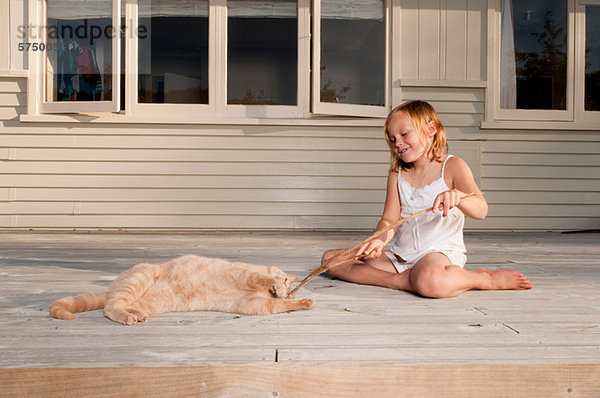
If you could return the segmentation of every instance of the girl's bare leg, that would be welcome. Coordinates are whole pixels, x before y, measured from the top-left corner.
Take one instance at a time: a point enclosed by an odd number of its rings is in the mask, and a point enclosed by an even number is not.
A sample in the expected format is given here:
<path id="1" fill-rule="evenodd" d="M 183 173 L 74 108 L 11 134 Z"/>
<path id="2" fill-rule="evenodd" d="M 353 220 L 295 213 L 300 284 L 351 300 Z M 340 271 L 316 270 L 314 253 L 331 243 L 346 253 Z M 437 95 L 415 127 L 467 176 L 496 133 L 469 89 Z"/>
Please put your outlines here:
<path id="1" fill-rule="evenodd" d="M 411 270 L 398 273 L 390 260 L 384 255 L 379 256 L 381 257 L 364 261 L 356 260 L 352 260 L 334 267 L 327 271 L 327 273 L 339 279 L 355 283 L 372 285 L 413 292 L 410 276 Z M 342 250 L 328 250 L 323 256 L 322 263 L 334 256 L 342 252 Z M 338 261 L 334 260 L 334 263 Z"/>
<path id="2" fill-rule="evenodd" d="M 410 273 L 411 284 L 416 292 L 424 296 L 435 298 L 455 297 L 470 289 L 489 290 L 520 290 L 531 289 L 532 285 L 523 275 L 516 271 L 499 271 L 477 270 L 473 272 L 451 264 L 450 260 L 441 253 L 430 253 L 418 261 Z"/>

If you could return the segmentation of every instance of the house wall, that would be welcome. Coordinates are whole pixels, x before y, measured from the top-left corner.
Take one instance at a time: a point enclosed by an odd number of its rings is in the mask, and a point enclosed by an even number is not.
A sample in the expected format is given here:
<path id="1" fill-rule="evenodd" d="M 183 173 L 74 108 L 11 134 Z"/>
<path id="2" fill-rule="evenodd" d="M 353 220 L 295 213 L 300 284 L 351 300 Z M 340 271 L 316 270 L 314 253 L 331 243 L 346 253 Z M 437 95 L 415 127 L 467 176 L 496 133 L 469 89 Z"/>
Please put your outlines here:
<path id="1" fill-rule="evenodd" d="M 18 117 L 26 111 L 26 55 L 13 52 L 16 40 L 13 30 L 0 29 L 0 229 L 132 230 L 241 229 L 372 229 L 382 212 L 389 155 L 382 133 L 383 121 L 349 123 L 330 119 L 323 123 L 311 122 L 284 125 L 146 124 L 21 122 Z M 427 100 L 435 106 L 448 130 L 450 151 L 468 161 L 491 207 L 487 220 L 469 220 L 466 228 L 482 230 L 554 230 L 599 228 L 600 221 L 600 134 L 596 131 L 493 130 L 479 128 L 484 117 L 486 77 L 486 0 L 403 0 L 394 2 L 393 52 L 392 80 L 394 103 L 416 98 Z M 9 21 L 12 27 L 23 18 L 25 1 L 2 2 L 1 22 Z"/>

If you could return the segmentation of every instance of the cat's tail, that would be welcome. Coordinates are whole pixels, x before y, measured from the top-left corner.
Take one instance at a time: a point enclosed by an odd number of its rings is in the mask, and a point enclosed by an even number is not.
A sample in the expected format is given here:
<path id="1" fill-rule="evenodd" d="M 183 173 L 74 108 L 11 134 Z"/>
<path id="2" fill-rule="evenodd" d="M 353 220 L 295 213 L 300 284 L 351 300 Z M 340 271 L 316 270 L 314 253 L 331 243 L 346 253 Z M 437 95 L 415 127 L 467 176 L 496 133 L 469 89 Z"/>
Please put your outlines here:
<path id="1" fill-rule="evenodd" d="M 106 297 L 105 291 L 100 293 L 88 293 L 76 296 L 66 297 L 56 301 L 51 305 L 50 312 L 52 317 L 65 320 L 70 320 L 74 319 L 73 313 L 83 312 L 95 310 L 103 308 Z"/>

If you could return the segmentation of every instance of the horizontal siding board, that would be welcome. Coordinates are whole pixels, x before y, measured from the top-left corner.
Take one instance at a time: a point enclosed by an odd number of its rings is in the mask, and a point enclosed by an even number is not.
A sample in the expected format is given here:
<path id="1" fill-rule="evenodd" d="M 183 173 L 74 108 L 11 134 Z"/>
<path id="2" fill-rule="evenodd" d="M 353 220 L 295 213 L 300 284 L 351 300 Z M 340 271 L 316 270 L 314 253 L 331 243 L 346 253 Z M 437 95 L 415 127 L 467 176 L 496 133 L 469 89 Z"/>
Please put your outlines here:
<path id="1" fill-rule="evenodd" d="M 507 215 L 500 217 L 489 217 L 482 221 L 479 221 L 471 228 L 485 230 L 529 230 L 546 231 L 569 230 L 594 230 L 600 228 L 600 219 L 587 217 L 580 218 L 572 217 L 516 217 Z"/>
<path id="2" fill-rule="evenodd" d="M 14 201 L 75 201 L 79 202 L 100 201 L 108 202 L 131 201 L 141 202 L 150 201 L 164 201 L 168 202 L 181 201 L 226 201 L 238 198 L 244 201 L 252 202 L 256 201 L 265 202 L 336 202 L 359 203 L 374 203 L 382 201 L 385 196 L 385 188 L 368 190 L 364 189 L 346 189 L 342 188 L 332 189 L 268 189 L 264 188 L 248 189 L 242 189 L 234 187 L 221 189 L 198 188 L 194 189 L 182 187 L 170 189 L 138 189 L 126 188 L 122 189 L 78 188 L 73 189 L 55 188 L 15 188 Z M 0 198 L 8 198 L 8 188 L 0 188 Z"/>
<path id="3" fill-rule="evenodd" d="M 596 180 L 576 179 L 557 179 L 553 178 L 539 179 L 532 178 L 528 179 L 524 178 L 482 178 L 481 188 L 484 192 L 497 190 L 504 191 L 510 190 L 516 194 L 522 191 L 535 191 L 544 194 L 555 192 L 577 191 L 600 192 L 600 185 Z"/>
<path id="4" fill-rule="evenodd" d="M 237 229 L 241 228 L 256 229 L 271 229 L 282 228 L 291 229 L 295 227 L 293 216 L 270 216 L 208 215 L 72 215 L 68 216 L 46 215 L 18 215 L 16 219 L 15 228 L 28 228 L 26 227 L 57 229 L 71 228 L 92 229 L 124 229 L 133 228 L 156 229 Z"/>
<path id="5" fill-rule="evenodd" d="M 26 79 L 22 79 L 8 78 L 0 77 L 0 93 L 25 93 L 27 88 L 27 83 Z"/>
<path id="6" fill-rule="evenodd" d="M 88 202 L 75 204 L 66 202 L 10 202 L 0 203 L 0 214 L 6 215 L 45 214 L 52 214 L 63 215 L 67 214 L 88 215 L 258 215 L 275 216 L 279 215 L 350 216 L 371 216 L 375 217 L 381 214 L 382 208 L 381 204 L 355 203 L 330 203 L 270 202 L 224 201 L 222 202 L 132 202 L 128 203 L 124 202 L 109 203 Z"/>
<path id="7" fill-rule="evenodd" d="M 328 229 L 336 230 L 341 229 L 372 229 L 379 218 L 375 217 L 291 216 L 242 216 L 220 215 L 216 216 L 178 215 L 153 215 L 149 216 L 131 215 L 76 215 L 59 217 L 55 215 L 22 215 L 16 217 L 14 228 L 65 229 L 132 229 L 136 228 L 157 230 L 164 229 L 189 229 L 193 230 L 212 229 Z M 8 226 L 8 216 L 0 216 L 0 221 L 5 220 Z"/>
<path id="8" fill-rule="evenodd" d="M 353 176 L 376 177 L 385 176 L 389 167 L 389 164 L 365 163 L 319 163 L 315 162 L 289 163 L 273 162 L 269 163 L 249 162 L 223 162 L 219 163 L 199 162 L 143 163 L 121 162 L 33 162 L 10 161 L 5 163 L 3 172 L 7 174 L 39 174 L 43 175 L 58 174 L 99 175 L 154 175 L 158 176 L 191 175 L 255 175 L 328 176 Z"/>
<path id="9" fill-rule="evenodd" d="M 0 93 L 0 106 L 26 106 L 26 94 L 22 93 Z"/>
<path id="10" fill-rule="evenodd" d="M 503 141 L 484 141 L 482 147 L 483 154 L 492 153 L 529 153 L 536 154 L 540 153 L 551 154 L 600 154 L 600 142 L 594 141 L 584 142 L 580 141 Z"/>
<path id="11" fill-rule="evenodd" d="M 499 204 L 563 204 L 567 205 L 590 204 L 600 204 L 600 192 L 554 192 L 550 195 L 535 191 L 530 192 L 524 191 L 520 192 L 508 191 L 485 191 L 485 197 L 487 201 L 495 206 Z"/>
<path id="12" fill-rule="evenodd" d="M 507 178 L 568 178 L 573 177 L 579 179 L 600 179 L 600 168 L 591 166 L 573 166 L 569 167 L 561 166 L 552 166 L 544 165 L 540 166 L 531 164 L 527 166 L 517 165 L 482 165 L 482 175 L 485 179 L 486 177 Z"/>
<path id="13" fill-rule="evenodd" d="M 127 148 L 148 149 L 223 149 L 239 148 L 246 150 L 265 149 L 328 150 L 386 150 L 387 146 L 383 137 L 365 138 L 347 138 L 343 139 L 333 138 L 303 137 L 270 137 L 248 136 L 243 137 L 199 136 L 194 137 L 184 136 L 133 136 L 127 135 L 97 136 L 55 135 L 18 135 L 6 134 L 4 138 L 12 147 L 63 148 L 96 148 L 119 149 Z"/>
<path id="14" fill-rule="evenodd" d="M 439 101 L 428 101 L 440 115 L 455 114 L 483 114 L 484 110 L 484 102 L 457 102 Z M 442 117 L 442 122 L 444 122 L 444 117 Z"/>
<path id="15" fill-rule="evenodd" d="M 242 139 L 246 138 L 265 139 L 273 138 L 282 139 L 289 139 L 308 138 L 312 140 L 329 139 L 351 139 L 372 139 L 379 140 L 384 137 L 383 133 L 384 119 L 379 120 L 380 126 L 342 126 L 283 126 L 263 125 L 251 126 L 219 125 L 217 120 L 212 124 L 180 124 L 174 125 L 154 123 L 155 124 L 125 123 L 88 124 L 83 122 L 74 123 L 25 123 L 16 127 L 7 127 L 3 133 L 19 137 L 26 136 L 40 137 L 51 136 L 73 137 L 81 139 L 87 139 L 84 137 L 100 137 L 104 140 L 113 137 L 136 137 L 140 139 L 152 139 L 152 137 L 179 137 L 193 139 L 194 137 L 207 138 L 211 137 L 229 139 L 229 143 L 236 142 L 232 139 Z"/>
<path id="16" fill-rule="evenodd" d="M 563 217 L 594 218 L 599 221 L 600 227 L 600 204 L 574 206 L 569 204 L 526 204 L 520 203 L 518 204 L 495 204 L 489 207 L 488 217 L 495 217 L 510 216 L 514 217 L 518 216 L 529 217 Z"/>
<path id="17" fill-rule="evenodd" d="M 120 149 L 90 149 L 68 148 L 16 148 L 15 153 L 15 158 L 20 160 L 43 161 L 108 161 L 112 162 L 127 161 L 165 162 L 222 161 L 246 161 L 250 162 L 265 161 L 282 163 L 291 161 L 302 162 L 347 162 L 354 161 L 358 163 L 375 162 L 387 162 L 389 158 L 389 150 L 372 151 L 366 150 L 322 150 L 318 149 L 302 151 L 295 149 L 261 150 L 227 149 L 151 149 L 147 150 L 134 148 Z"/>
<path id="18" fill-rule="evenodd" d="M 600 157 L 596 154 L 589 154 L 567 153 L 558 154 L 540 153 L 533 154 L 529 153 L 525 154 L 521 153 L 488 153 L 485 154 L 485 165 L 501 165 L 524 166 L 528 167 L 532 165 L 539 166 L 550 166 L 554 167 L 561 166 L 589 166 L 600 167 Z"/>
<path id="19" fill-rule="evenodd" d="M 96 188 L 100 187 L 113 188 L 177 188 L 181 187 L 196 188 L 226 188 L 230 187 L 241 188 L 295 188 L 318 189 L 329 189 L 341 187 L 348 189 L 379 189 L 386 186 L 386 176 L 365 178 L 351 176 L 331 177 L 305 176 L 172 176 L 166 178 L 162 176 L 109 176 L 49 175 L 41 177 L 33 175 L 4 175 L 0 180 L 0 187 L 57 187 L 66 188 L 83 187 Z"/>
<path id="20" fill-rule="evenodd" d="M 3 107 L 1 108 L 0 109 L 0 120 L 13 120 L 17 119 L 20 115 L 26 113 L 26 108 L 24 107 Z"/>
<path id="21" fill-rule="evenodd" d="M 483 102 L 485 98 L 484 89 L 462 88 L 432 87 L 417 87 L 411 86 L 402 88 L 402 94 L 403 100 L 415 100 L 420 99 L 426 101 L 445 101 L 468 102 Z"/>

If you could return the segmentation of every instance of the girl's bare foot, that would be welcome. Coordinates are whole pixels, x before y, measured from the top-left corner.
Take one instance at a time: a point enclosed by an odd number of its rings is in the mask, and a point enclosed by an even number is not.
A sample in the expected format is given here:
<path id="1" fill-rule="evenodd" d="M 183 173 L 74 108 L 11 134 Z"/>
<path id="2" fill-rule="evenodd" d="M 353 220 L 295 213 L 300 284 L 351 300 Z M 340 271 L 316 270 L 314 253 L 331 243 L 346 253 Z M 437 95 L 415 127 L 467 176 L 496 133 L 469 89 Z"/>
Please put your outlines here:
<path id="1" fill-rule="evenodd" d="M 501 271 L 493 271 L 482 269 L 477 269 L 475 273 L 484 273 L 490 276 L 489 286 L 485 290 L 525 290 L 530 289 L 534 286 L 528 281 L 524 275 L 516 271 L 511 270 Z"/>

